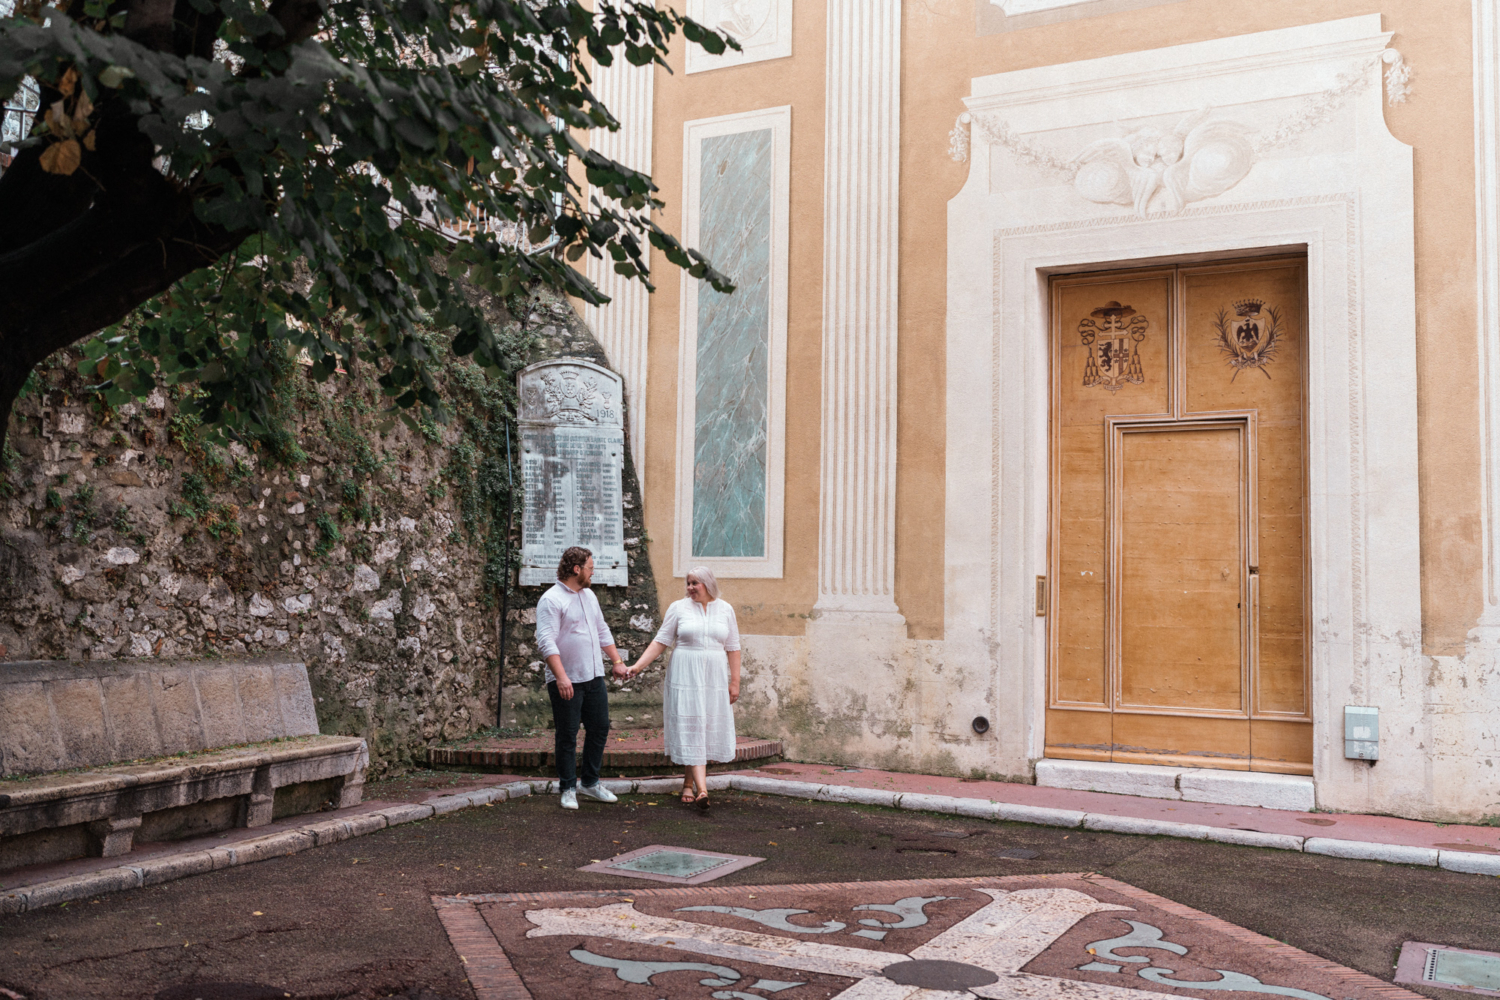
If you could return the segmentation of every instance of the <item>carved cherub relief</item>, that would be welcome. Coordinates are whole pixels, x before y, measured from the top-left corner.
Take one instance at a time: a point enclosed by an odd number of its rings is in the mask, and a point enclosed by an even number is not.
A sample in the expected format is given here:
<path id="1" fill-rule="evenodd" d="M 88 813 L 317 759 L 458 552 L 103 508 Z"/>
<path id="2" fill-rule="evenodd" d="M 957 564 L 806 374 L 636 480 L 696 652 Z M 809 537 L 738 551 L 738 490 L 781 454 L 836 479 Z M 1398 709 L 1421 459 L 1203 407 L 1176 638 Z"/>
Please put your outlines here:
<path id="1" fill-rule="evenodd" d="M 1163 201 L 1167 210 L 1176 212 L 1189 203 L 1223 193 L 1243 179 L 1254 164 L 1255 154 L 1244 127 L 1232 122 L 1206 121 L 1212 110 L 1206 108 L 1184 117 L 1169 132 L 1149 126 L 1126 131 L 1123 137 L 1100 140 L 1085 147 L 1070 162 L 1078 167 L 1073 186 L 1082 196 L 1094 202 L 1130 205 L 1144 218 L 1155 200 Z"/>

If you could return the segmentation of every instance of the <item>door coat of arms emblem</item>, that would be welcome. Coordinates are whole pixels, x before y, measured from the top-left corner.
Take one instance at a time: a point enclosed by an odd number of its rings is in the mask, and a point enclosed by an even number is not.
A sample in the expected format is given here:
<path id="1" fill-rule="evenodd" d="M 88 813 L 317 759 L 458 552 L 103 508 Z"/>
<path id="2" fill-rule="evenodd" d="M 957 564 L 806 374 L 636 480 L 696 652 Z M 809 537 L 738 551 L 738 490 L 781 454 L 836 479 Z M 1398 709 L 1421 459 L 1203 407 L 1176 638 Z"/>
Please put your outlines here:
<path id="1" fill-rule="evenodd" d="M 1099 386 L 1116 393 L 1125 384 L 1143 384 L 1144 378 L 1138 346 L 1145 340 L 1149 321 L 1130 306 L 1111 301 L 1092 312 L 1078 324 L 1078 333 L 1087 352 L 1083 382 L 1084 387 Z"/>
<path id="2" fill-rule="evenodd" d="M 1219 347 L 1228 365 L 1234 369 L 1233 381 L 1241 371 L 1252 368 L 1259 369 L 1269 380 L 1270 374 L 1265 368 L 1274 358 L 1278 349 L 1282 323 L 1281 313 L 1276 307 L 1266 307 L 1262 299 L 1248 298 L 1233 303 L 1234 316 L 1230 316 L 1229 307 L 1219 308 L 1215 320 Z"/>

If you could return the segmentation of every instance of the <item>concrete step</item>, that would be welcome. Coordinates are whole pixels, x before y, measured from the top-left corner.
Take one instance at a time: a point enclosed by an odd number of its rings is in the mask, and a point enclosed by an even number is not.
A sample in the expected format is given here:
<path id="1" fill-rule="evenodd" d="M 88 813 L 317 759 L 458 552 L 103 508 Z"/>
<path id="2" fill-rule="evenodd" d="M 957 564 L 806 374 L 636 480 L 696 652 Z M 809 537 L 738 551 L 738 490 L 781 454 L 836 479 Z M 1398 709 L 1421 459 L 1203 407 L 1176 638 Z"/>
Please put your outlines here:
<path id="1" fill-rule="evenodd" d="M 1316 807 L 1315 787 L 1312 777 L 1258 772 L 1054 759 L 1044 759 L 1036 763 L 1036 784 L 1043 787 L 1100 792 L 1202 803 L 1259 807 L 1310 812 Z"/>

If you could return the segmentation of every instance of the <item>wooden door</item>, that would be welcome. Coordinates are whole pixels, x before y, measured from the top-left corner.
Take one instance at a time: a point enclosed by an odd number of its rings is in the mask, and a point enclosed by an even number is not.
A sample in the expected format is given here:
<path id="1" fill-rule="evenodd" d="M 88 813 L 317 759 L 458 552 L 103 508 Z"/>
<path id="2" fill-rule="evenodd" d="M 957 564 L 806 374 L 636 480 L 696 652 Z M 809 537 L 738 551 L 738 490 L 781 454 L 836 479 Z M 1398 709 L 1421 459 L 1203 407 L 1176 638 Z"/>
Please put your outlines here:
<path id="1" fill-rule="evenodd" d="M 1311 774 L 1311 725 L 1307 671 L 1304 392 L 1305 267 L 1299 258 L 1059 277 L 1052 282 L 1052 497 L 1048 587 L 1049 636 L 1046 756 Z"/>

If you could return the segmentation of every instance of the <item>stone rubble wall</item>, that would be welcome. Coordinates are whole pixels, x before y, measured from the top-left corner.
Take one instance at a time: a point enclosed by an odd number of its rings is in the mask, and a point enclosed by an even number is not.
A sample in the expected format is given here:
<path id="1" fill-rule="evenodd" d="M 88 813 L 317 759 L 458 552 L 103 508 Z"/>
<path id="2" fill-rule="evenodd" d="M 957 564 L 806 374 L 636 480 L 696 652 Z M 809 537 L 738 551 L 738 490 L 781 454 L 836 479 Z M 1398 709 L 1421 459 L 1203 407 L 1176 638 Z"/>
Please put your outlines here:
<path id="1" fill-rule="evenodd" d="M 37 373 L 40 389 L 17 404 L 0 489 L 0 672 L 7 660 L 273 657 L 307 664 L 321 732 L 363 736 L 370 745 L 372 778 L 425 763 L 425 746 L 461 738 L 494 723 L 499 590 L 486 584 L 483 543 L 465 531 L 463 500 L 445 469 L 456 460 L 473 461 L 461 422 L 378 431 L 386 404 L 370 380 L 339 376 L 319 385 L 295 371 L 295 437 L 306 459 L 288 464 L 235 442 L 220 455 L 195 443 L 171 391 L 157 391 L 143 404 L 102 410 L 65 355 Z M 601 589 L 599 597 L 621 645 L 636 652 L 651 638 L 630 624 L 658 621 L 633 468 L 627 465 L 627 534 L 634 540 L 631 587 Z M 528 702 L 545 704 L 532 627 L 521 620 L 540 594 L 512 587 L 506 686 Z M 561 350 L 603 361 L 599 347 L 567 301 L 540 300 L 527 324 L 538 336 L 531 361 Z M 362 489 L 370 519 L 350 517 L 350 493 Z M 364 468 L 379 467 L 362 480 L 350 470 L 364 447 Z M 519 547 L 520 509 L 518 470 L 514 544 Z M 463 376 L 461 360 L 445 370 L 455 379 Z"/>

